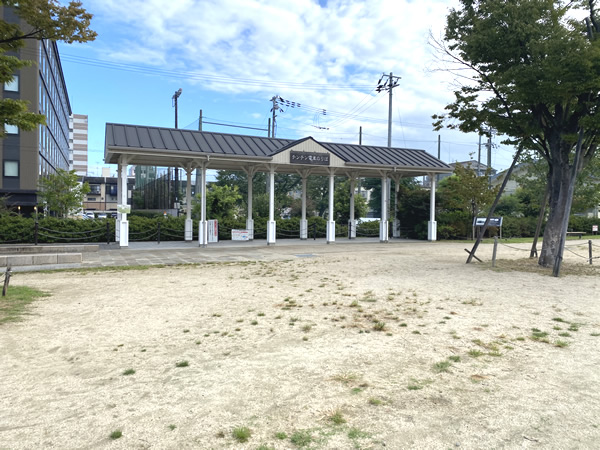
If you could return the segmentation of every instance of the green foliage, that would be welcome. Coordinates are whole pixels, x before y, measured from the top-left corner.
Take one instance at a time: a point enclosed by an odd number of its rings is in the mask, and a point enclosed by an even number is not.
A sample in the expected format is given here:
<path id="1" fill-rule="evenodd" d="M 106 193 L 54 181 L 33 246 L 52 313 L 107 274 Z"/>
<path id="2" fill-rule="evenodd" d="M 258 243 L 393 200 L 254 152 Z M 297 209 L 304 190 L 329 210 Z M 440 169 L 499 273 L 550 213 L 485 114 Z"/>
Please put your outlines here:
<path id="1" fill-rule="evenodd" d="M 469 81 L 454 92 L 456 101 L 446 106 L 446 114 L 434 116 L 435 126 L 440 127 L 444 124 L 462 131 L 489 134 L 488 126 L 509 138 L 504 141 L 536 154 L 548 163 L 547 180 L 550 188 L 549 215 L 539 263 L 545 266 L 553 265 L 559 251 L 560 235 L 564 218 L 571 212 L 572 188 L 571 172 L 577 173 L 595 158 L 600 130 L 600 111 L 597 107 L 600 100 L 600 24 L 594 12 L 595 1 L 572 2 L 548 0 L 526 0 L 486 1 L 460 0 L 459 7 L 451 10 L 448 16 L 443 42 L 436 42 L 441 53 L 459 67 L 461 79 Z M 589 24 L 570 18 L 577 15 L 576 8 L 583 8 L 589 16 Z M 576 148 L 581 148 L 581 159 L 578 167 L 573 167 Z"/>
<path id="2" fill-rule="evenodd" d="M 334 217 L 337 224 L 347 224 L 350 218 L 350 180 L 346 179 L 338 184 L 335 188 L 334 197 Z M 354 194 L 354 215 L 355 219 L 366 216 L 368 211 L 367 201 L 360 195 Z"/>
<path id="3" fill-rule="evenodd" d="M 17 51 L 23 47 L 26 39 L 63 41 L 67 43 L 91 41 L 95 39 L 96 33 L 89 29 L 90 22 L 92 15 L 86 12 L 79 1 L 73 1 L 66 5 L 62 5 L 58 0 L 2 0 L 2 6 L 7 7 L 12 7 L 17 15 L 29 25 L 26 29 L 21 29 L 20 25 L 0 20 L 0 84 L 12 81 L 15 73 L 19 70 L 32 65 L 33 61 L 21 60 L 14 56 L 5 55 L 9 51 Z M 7 99 L 0 99 L 0 124 L 8 124 L 15 125 L 25 131 L 34 130 L 38 124 L 45 124 L 45 116 L 28 111 L 29 102 L 23 100 Z M 0 130 L 0 137 L 4 136 L 3 126 Z"/>
<path id="4" fill-rule="evenodd" d="M 207 191 L 206 208 L 207 219 L 223 220 L 234 219 L 238 218 L 240 214 L 240 203 L 242 196 L 240 195 L 238 186 L 225 186 L 216 184 L 212 184 Z M 201 210 L 202 203 L 201 194 L 197 194 L 193 200 L 192 215 L 195 220 L 200 220 L 202 209 Z"/>
<path id="5" fill-rule="evenodd" d="M 430 192 L 415 184 L 400 183 L 398 194 L 398 203 L 397 216 L 401 223 L 402 236 L 414 239 L 426 239 L 427 235 L 427 221 L 429 220 L 430 208 Z M 438 235 L 440 232 L 440 224 L 438 219 Z"/>
<path id="6" fill-rule="evenodd" d="M 46 205 L 49 211 L 59 217 L 65 218 L 67 215 L 79 212 L 82 208 L 82 204 L 86 194 L 91 190 L 87 182 L 80 185 L 75 170 L 68 171 L 61 169 L 57 169 L 56 173 L 50 174 L 46 177 L 39 180 L 40 197 L 40 201 Z"/>

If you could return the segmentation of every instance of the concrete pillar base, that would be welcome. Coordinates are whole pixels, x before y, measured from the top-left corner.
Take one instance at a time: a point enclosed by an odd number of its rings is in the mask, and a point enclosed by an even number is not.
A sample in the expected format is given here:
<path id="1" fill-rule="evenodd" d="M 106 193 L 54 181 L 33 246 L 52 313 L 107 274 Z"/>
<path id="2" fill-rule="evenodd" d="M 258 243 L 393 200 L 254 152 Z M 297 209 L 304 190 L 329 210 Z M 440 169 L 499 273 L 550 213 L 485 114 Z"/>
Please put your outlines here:
<path id="1" fill-rule="evenodd" d="M 119 243 L 120 247 L 128 247 L 128 240 L 129 242 L 128 235 L 128 221 L 126 220 L 121 220 L 119 224 Z"/>
<path id="2" fill-rule="evenodd" d="M 300 222 L 300 239 L 302 240 L 306 240 L 308 237 L 308 221 L 305 219 L 301 219 Z"/>
<path id="3" fill-rule="evenodd" d="M 393 222 L 393 238 L 395 238 L 397 239 L 401 237 L 400 234 L 400 220 L 398 219 L 394 219 Z"/>
<path id="4" fill-rule="evenodd" d="M 248 230 L 249 240 L 253 240 L 254 236 L 254 223 L 253 219 L 247 219 L 246 222 L 246 229 Z"/>
<path id="5" fill-rule="evenodd" d="M 327 224 L 327 242 L 328 244 L 336 242 L 335 241 L 335 221 L 328 221 Z"/>
<path id="6" fill-rule="evenodd" d="M 185 224 L 185 241 L 192 241 L 193 239 L 193 220 L 191 219 L 186 219 Z"/>
<path id="7" fill-rule="evenodd" d="M 199 234 L 198 236 L 199 246 L 203 247 L 207 247 L 208 239 L 208 229 L 207 222 L 205 221 L 200 221 L 199 224 Z"/>
<path id="8" fill-rule="evenodd" d="M 349 231 L 350 229 L 349 235 L 349 239 L 355 239 L 356 237 L 357 220 L 350 220 L 348 221 Z"/>
<path id="9" fill-rule="evenodd" d="M 388 231 L 389 223 L 386 221 L 380 223 L 380 242 L 385 243 L 389 242 L 388 235 Z"/>
<path id="10" fill-rule="evenodd" d="M 428 240 L 431 241 L 436 241 L 437 239 L 437 221 L 428 221 Z"/>
<path id="11" fill-rule="evenodd" d="M 276 222 L 274 221 L 267 221 L 267 245 L 275 245 L 276 241 Z"/>

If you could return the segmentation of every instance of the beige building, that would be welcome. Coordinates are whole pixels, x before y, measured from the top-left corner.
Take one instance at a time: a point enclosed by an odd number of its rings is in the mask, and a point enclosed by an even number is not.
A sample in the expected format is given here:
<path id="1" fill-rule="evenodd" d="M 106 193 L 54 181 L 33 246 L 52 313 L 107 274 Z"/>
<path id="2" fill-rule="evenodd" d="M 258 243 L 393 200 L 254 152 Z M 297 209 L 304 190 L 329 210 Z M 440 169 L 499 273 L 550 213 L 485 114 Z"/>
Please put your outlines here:
<path id="1" fill-rule="evenodd" d="M 78 176 L 87 176 L 88 166 L 88 115 L 72 114 L 69 119 L 69 126 L 70 162 L 70 170 L 75 170 Z"/>

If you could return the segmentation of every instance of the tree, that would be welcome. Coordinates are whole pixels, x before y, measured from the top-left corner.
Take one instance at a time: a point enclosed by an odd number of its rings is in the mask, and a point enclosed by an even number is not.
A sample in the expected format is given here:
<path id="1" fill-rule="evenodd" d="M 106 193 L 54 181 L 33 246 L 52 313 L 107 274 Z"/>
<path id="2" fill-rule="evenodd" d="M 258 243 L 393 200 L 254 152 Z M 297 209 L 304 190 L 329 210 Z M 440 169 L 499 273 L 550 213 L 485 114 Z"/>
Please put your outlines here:
<path id="1" fill-rule="evenodd" d="M 68 171 L 61 169 L 57 169 L 57 172 L 39 180 L 39 193 L 40 201 L 45 204 L 49 211 L 59 217 L 64 218 L 71 214 L 81 211 L 83 201 L 85 196 L 90 190 L 88 183 L 79 184 L 75 170 Z"/>
<path id="2" fill-rule="evenodd" d="M 241 196 L 237 186 L 221 186 L 216 184 L 212 184 L 207 191 L 207 199 L 206 203 L 207 215 L 207 219 L 215 219 L 221 221 L 228 219 L 237 219 L 240 212 L 239 203 Z M 197 219 L 201 219 L 201 194 L 197 194 L 194 200 L 193 209 L 193 216 Z"/>
<path id="3" fill-rule="evenodd" d="M 335 221 L 340 224 L 347 224 L 350 218 L 350 181 L 347 179 L 338 184 L 335 189 L 334 196 L 334 211 Z M 355 219 L 365 217 L 368 211 L 368 206 L 366 200 L 360 195 L 354 194 L 354 215 Z"/>
<path id="4" fill-rule="evenodd" d="M 456 164 L 454 175 L 441 180 L 438 192 L 439 192 L 441 206 L 450 210 L 461 211 L 468 214 L 470 220 L 469 225 L 472 224 L 475 218 L 482 211 L 493 202 L 498 190 L 497 188 L 490 189 L 488 185 L 488 178 L 491 169 L 489 167 L 483 176 L 477 176 L 476 171 L 471 168 L 470 163 L 465 167 L 460 164 Z"/>
<path id="5" fill-rule="evenodd" d="M 572 200 L 573 178 L 595 157 L 600 130 L 600 41 L 595 37 L 600 30 L 595 11 L 596 0 L 566 2 L 551 0 L 460 0 L 461 8 L 450 10 L 443 40 L 436 43 L 439 50 L 461 70 L 460 77 L 467 83 L 455 90 L 455 101 L 446 107 L 447 113 L 434 117 L 436 127 L 447 125 L 465 132 L 489 133 L 488 126 L 508 137 L 503 143 L 515 144 L 542 157 L 548 163 L 547 182 L 550 189 L 549 212 L 539 264 L 543 266 L 552 266 L 562 250 L 562 243 Z M 589 26 L 569 18 L 576 7 L 585 7 Z M 470 76 L 465 75 L 465 68 L 470 70 Z"/>
<path id="6" fill-rule="evenodd" d="M 89 41 L 95 39 L 96 33 L 89 28 L 92 15 L 86 12 L 80 1 L 72 1 L 66 6 L 61 5 L 57 0 L 26 0 L 22 1 L 2 0 L 1 4 L 7 7 L 12 7 L 15 13 L 28 24 L 23 28 L 17 23 L 10 23 L 0 19 L 0 82 L 5 83 L 13 81 L 16 70 L 32 65 L 34 61 L 22 60 L 15 56 L 7 55 L 6 52 L 15 52 L 24 46 L 26 40 L 40 40 L 45 39 L 61 41 L 68 43 Z M 0 100 L 0 124 L 15 125 L 25 131 L 30 131 L 40 124 L 46 124 L 44 115 L 28 111 L 28 102 L 23 100 L 5 98 Z M 0 137 L 4 136 L 3 126 L 0 130 Z"/>

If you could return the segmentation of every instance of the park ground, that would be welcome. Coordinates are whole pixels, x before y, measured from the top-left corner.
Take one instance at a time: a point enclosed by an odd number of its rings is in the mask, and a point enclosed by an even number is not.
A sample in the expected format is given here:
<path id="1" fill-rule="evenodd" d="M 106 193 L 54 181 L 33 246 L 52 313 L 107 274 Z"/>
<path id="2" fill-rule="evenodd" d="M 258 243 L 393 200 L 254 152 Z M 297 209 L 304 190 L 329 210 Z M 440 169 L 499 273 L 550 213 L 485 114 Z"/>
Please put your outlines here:
<path id="1" fill-rule="evenodd" d="M 483 245 L 477 254 L 486 262 L 466 265 L 465 243 L 407 243 L 403 244 L 305 247 L 299 255 L 254 260 L 251 251 L 243 261 L 129 270 L 118 269 L 14 274 L 10 285 L 34 287 L 50 294 L 34 301 L 20 321 L 0 323 L 0 449 L 54 448 L 121 449 L 296 449 L 401 449 L 496 448 L 593 449 L 600 443 L 600 271 L 568 251 L 562 277 L 554 278 L 525 259 L 527 244 L 500 247 L 498 267 L 490 268 L 491 245 Z"/>

